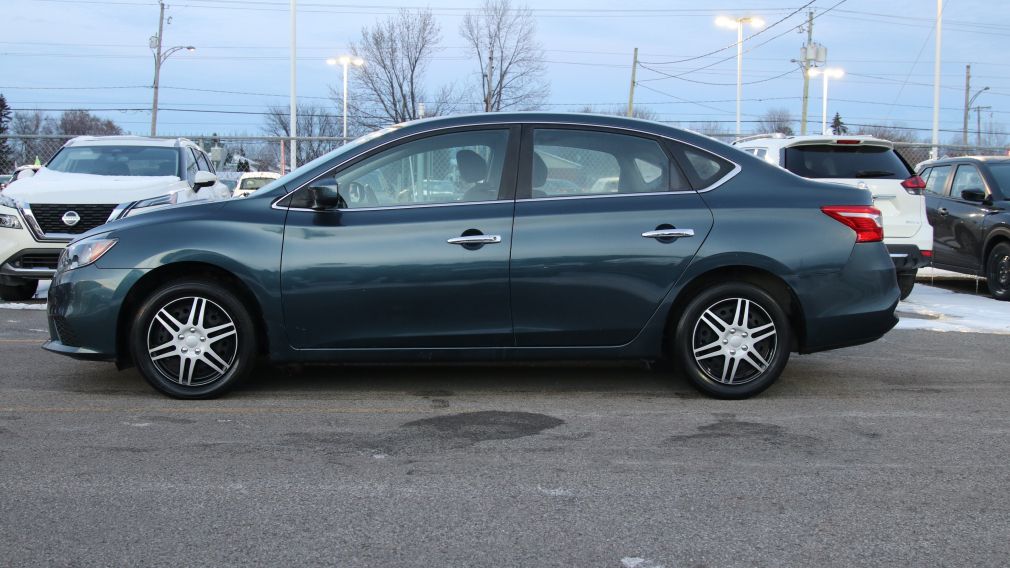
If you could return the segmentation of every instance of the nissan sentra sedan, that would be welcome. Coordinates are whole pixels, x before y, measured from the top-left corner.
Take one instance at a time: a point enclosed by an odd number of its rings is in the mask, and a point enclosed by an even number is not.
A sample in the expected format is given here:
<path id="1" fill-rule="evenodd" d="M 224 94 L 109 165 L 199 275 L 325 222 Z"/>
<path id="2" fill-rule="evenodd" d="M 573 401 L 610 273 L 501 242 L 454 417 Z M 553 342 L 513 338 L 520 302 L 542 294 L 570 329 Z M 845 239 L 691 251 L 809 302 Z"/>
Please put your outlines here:
<path id="1" fill-rule="evenodd" d="M 893 264 L 882 242 L 881 217 L 868 191 L 809 181 L 710 138 L 653 122 L 581 114 L 503 113 L 439 118 L 402 124 L 365 136 L 286 175 L 241 200 L 179 205 L 101 226 L 73 242 L 61 258 L 49 293 L 47 350 L 79 358 L 115 361 L 120 368 L 134 365 L 154 388 L 169 396 L 194 399 L 219 396 L 247 376 L 261 356 L 278 363 L 311 362 L 570 360 L 669 360 L 701 391 L 720 398 L 744 398 L 763 391 L 781 375 L 791 352 L 807 353 L 873 341 L 892 328 L 899 294 Z"/>

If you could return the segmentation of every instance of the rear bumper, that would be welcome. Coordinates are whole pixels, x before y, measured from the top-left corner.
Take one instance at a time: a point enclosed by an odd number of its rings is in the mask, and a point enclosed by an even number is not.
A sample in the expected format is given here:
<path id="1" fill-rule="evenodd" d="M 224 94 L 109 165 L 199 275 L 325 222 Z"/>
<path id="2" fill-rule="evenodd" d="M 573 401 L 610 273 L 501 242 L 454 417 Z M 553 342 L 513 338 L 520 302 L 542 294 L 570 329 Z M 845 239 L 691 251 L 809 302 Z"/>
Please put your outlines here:
<path id="1" fill-rule="evenodd" d="M 910 271 L 930 265 L 931 258 L 924 255 L 922 250 L 916 245 L 900 245 L 888 244 L 887 249 L 897 271 Z"/>
<path id="2" fill-rule="evenodd" d="M 800 288 L 795 288 L 804 311 L 804 332 L 798 349 L 802 354 L 871 342 L 881 337 L 899 322 L 893 313 L 900 297 L 893 263 L 883 243 L 864 243 L 855 245 L 847 263 L 841 271 L 821 274 L 811 278 Z"/>

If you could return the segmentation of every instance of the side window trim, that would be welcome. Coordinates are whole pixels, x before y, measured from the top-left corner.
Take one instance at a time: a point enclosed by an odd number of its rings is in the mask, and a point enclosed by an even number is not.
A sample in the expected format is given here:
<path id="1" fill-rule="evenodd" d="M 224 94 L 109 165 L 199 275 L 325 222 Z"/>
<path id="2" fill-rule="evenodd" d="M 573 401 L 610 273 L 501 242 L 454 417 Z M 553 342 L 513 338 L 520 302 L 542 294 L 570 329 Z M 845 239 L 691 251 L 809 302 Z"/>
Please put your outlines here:
<path id="1" fill-rule="evenodd" d="M 499 124 L 495 125 L 478 125 L 449 128 L 426 132 L 393 140 L 386 144 L 380 145 L 324 171 L 274 203 L 272 207 L 288 209 L 292 211 L 309 211 L 315 213 L 329 213 L 386 210 L 488 204 L 514 200 L 516 188 L 516 163 L 518 159 L 520 139 L 520 126 L 513 124 Z M 407 203 L 400 205 L 382 205 L 374 207 L 337 208 L 331 210 L 321 211 L 291 205 L 297 196 L 315 183 L 328 177 L 333 177 L 371 158 L 396 147 L 422 140 L 439 136 L 469 132 L 492 131 L 506 131 L 507 137 L 501 183 L 497 199 L 485 201 L 464 201 L 421 203 Z"/>

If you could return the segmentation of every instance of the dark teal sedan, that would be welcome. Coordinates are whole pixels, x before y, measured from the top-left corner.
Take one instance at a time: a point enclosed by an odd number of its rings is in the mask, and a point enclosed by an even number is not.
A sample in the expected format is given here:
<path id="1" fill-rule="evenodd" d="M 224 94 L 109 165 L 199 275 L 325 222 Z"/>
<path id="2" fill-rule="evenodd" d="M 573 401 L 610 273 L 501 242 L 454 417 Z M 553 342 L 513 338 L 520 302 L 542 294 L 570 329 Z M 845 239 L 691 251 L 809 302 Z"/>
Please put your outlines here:
<path id="1" fill-rule="evenodd" d="M 44 349 L 78 358 L 115 361 L 120 368 L 135 365 L 154 388 L 176 398 L 208 398 L 223 393 L 248 375 L 260 355 L 276 362 L 502 361 L 509 360 L 669 359 L 703 392 L 722 398 L 742 398 L 761 392 L 779 377 L 791 352 L 805 353 L 873 341 L 894 327 L 898 290 L 894 268 L 882 241 L 881 218 L 866 190 L 808 181 L 707 137 L 651 122 L 590 115 L 519 113 L 448 117 L 402 124 L 368 135 L 304 166 L 240 200 L 174 206 L 98 227 L 67 247 L 51 287 L 48 310 L 51 338 Z"/>

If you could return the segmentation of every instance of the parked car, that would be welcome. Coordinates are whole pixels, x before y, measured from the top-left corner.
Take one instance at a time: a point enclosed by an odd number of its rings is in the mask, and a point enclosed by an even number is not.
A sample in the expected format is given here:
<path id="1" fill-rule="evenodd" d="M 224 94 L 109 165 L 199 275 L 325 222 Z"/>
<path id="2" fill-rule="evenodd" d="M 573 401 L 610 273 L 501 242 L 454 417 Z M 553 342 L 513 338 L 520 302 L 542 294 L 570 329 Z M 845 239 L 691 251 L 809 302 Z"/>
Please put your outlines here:
<path id="1" fill-rule="evenodd" d="M 16 168 L 14 172 L 10 175 L 4 177 L 8 178 L 3 185 L 3 189 L 20 179 L 24 179 L 31 176 L 41 168 L 41 166 L 33 165 L 23 165 Z"/>
<path id="2" fill-rule="evenodd" d="M 0 191 L 2 191 L 10 181 L 13 177 L 12 173 L 11 175 L 0 175 Z"/>
<path id="3" fill-rule="evenodd" d="M 847 185 L 872 191 L 875 206 L 882 211 L 884 222 L 884 241 L 894 262 L 902 300 L 912 292 L 918 269 L 929 264 L 932 257 L 933 231 L 927 220 L 923 180 L 915 174 L 890 141 L 863 135 L 820 135 L 790 136 L 770 134 L 748 137 L 734 142 L 735 146 L 770 163 L 780 166 L 802 177 Z"/>
<path id="4" fill-rule="evenodd" d="M 134 364 L 155 389 L 178 398 L 206 398 L 224 393 L 249 373 L 260 353 L 277 362 L 586 359 L 673 359 L 697 388 L 716 397 L 741 398 L 763 391 L 781 374 L 791 351 L 807 353 L 876 340 L 894 325 L 898 294 L 893 265 L 882 240 L 881 217 L 868 191 L 806 180 L 711 139 L 657 123 L 583 114 L 498 113 L 430 119 L 402 124 L 365 136 L 309 163 L 243 199 L 167 209 L 113 222 L 77 238 L 64 254 L 50 289 L 48 350 L 79 358 L 117 361 L 120 367 Z M 547 154 L 570 156 L 587 175 L 577 193 L 561 196 L 537 195 L 538 188 L 557 175 L 543 158 Z M 419 187 L 437 179 L 466 184 L 454 193 L 425 192 Z M 384 193 L 391 187 L 406 201 L 351 200 L 353 194 Z M 617 193 L 593 193 L 598 179 L 618 177 Z"/>
<path id="5" fill-rule="evenodd" d="M 272 172 L 244 172 L 238 179 L 236 185 L 233 189 L 233 197 L 243 197 L 257 190 L 267 184 L 280 177 L 280 174 Z"/>
<path id="6" fill-rule="evenodd" d="M 231 197 L 225 185 L 219 183 L 207 155 L 196 144 L 184 139 L 167 140 L 125 136 L 105 137 L 77 137 L 67 142 L 45 166 L 9 185 L 0 196 L 0 296 L 5 300 L 25 300 L 34 296 L 39 280 L 51 278 L 56 269 L 58 258 L 68 242 L 80 235 L 111 220 L 148 212 L 167 205 L 189 201 Z"/>
<path id="7" fill-rule="evenodd" d="M 997 300 L 1010 300 L 1010 202 L 1010 156 L 948 158 L 924 162 L 918 166 L 919 175 L 926 181 L 927 214 L 934 233 L 934 266 L 947 270 L 985 277 L 990 292 Z"/>

